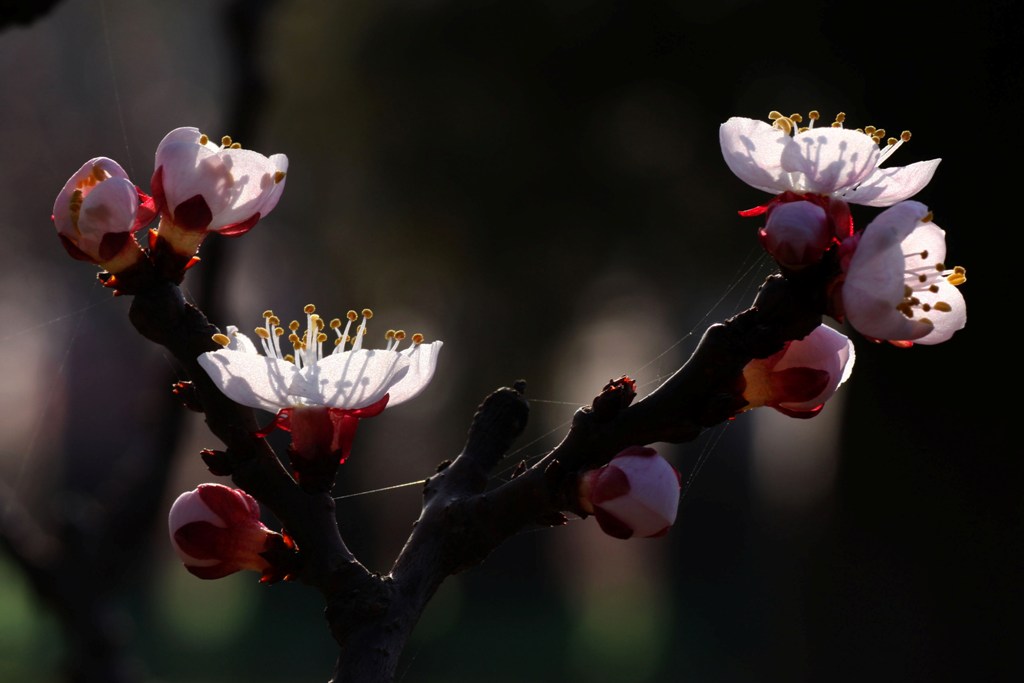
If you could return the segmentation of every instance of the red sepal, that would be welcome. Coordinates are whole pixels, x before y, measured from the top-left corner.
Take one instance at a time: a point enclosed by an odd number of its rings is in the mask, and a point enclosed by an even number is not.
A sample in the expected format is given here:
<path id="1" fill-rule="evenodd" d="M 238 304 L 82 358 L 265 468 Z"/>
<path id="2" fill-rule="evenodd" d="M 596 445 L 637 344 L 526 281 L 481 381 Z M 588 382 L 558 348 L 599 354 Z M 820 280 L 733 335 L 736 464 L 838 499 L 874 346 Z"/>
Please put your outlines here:
<path id="1" fill-rule="evenodd" d="M 241 235 L 249 231 L 260 219 L 260 215 L 258 212 L 244 221 L 243 221 L 218 228 L 214 231 L 224 236 L 233 237 Z"/>
<path id="2" fill-rule="evenodd" d="M 133 233 L 147 225 L 154 219 L 158 212 L 154 198 L 146 194 L 136 185 L 136 190 L 139 198 L 140 204 L 137 211 L 135 220 L 130 230 Z"/>

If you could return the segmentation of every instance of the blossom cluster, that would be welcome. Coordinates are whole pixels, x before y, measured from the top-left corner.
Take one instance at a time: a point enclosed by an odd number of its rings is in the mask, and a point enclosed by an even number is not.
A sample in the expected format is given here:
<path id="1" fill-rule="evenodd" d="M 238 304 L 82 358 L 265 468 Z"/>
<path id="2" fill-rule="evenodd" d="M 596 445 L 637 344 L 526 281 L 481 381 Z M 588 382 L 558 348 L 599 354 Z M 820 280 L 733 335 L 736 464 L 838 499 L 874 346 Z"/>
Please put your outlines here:
<path id="1" fill-rule="evenodd" d="M 964 268 L 945 266 L 945 233 L 933 222 L 933 213 L 923 204 L 909 200 L 929 183 L 941 160 L 920 161 L 906 166 L 881 167 L 911 136 L 909 130 L 887 138 L 885 130 L 869 126 L 862 129 L 844 128 L 845 114 L 839 114 L 831 125 L 815 127 L 820 113 L 811 111 L 804 127 L 802 115 L 771 112 L 769 122 L 733 117 L 721 125 L 719 137 L 723 156 L 730 169 L 748 185 L 775 195 L 767 204 L 739 213 L 746 216 L 765 215 L 765 223 L 758 233 L 763 246 L 785 272 L 817 267 L 832 267 L 829 314 L 838 321 L 846 321 L 865 337 L 901 345 L 942 343 L 966 324 L 966 306 L 958 287 L 966 280 Z M 854 225 L 849 204 L 886 208 L 861 230 Z"/>
<path id="2" fill-rule="evenodd" d="M 52 218 L 62 244 L 72 257 L 104 267 L 104 284 L 123 292 L 132 290 L 131 280 L 153 266 L 165 278 L 180 282 L 185 270 L 196 262 L 196 251 L 209 233 L 237 236 L 249 230 L 276 206 L 285 186 L 289 159 L 281 153 L 269 157 L 246 149 L 226 135 L 218 144 L 194 127 L 180 127 L 167 134 L 157 147 L 150 195 L 143 192 L 116 161 L 105 157 L 92 158 L 70 177 L 54 202 Z M 135 234 L 159 217 L 158 226 L 151 231 L 146 251 L 135 238 Z"/>
<path id="3" fill-rule="evenodd" d="M 965 301 L 957 287 L 966 281 L 965 269 L 945 265 L 945 234 L 926 205 L 910 199 L 928 184 L 940 163 L 938 159 L 891 167 L 881 166 L 911 137 L 908 131 L 892 138 L 879 128 L 848 129 L 842 113 L 828 126 L 815 126 L 821 117 L 814 110 L 807 115 L 771 113 L 767 121 L 733 117 L 720 126 L 719 139 L 726 165 L 746 184 L 773 195 L 765 204 L 738 213 L 764 219 L 757 238 L 785 275 L 821 284 L 824 313 L 871 339 L 904 347 L 945 342 L 966 323 Z M 304 307 L 304 321 L 285 324 L 269 309 L 251 338 L 232 325 L 212 336 L 209 348 L 195 360 L 217 388 L 238 404 L 274 413 L 258 438 L 278 428 L 290 433 L 289 462 L 296 483 L 310 494 L 330 493 L 339 467 L 350 455 L 358 422 L 418 396 L 432 380 L 442 343 L 400 330 L 387 330 L 383 349 L 366 347 L 370 308 L 326 321 L 311 304 Z M 207 235 L 241 236 L 276 207 L 284 189 L 289 160 L 282 154 L 267 156 L 245 149 L 226 135 L 217 143 L 194 127 L 182 127 L 169 132 L 157 147 L 149 195 L 132 182 L 121 166 L 106 157 L 92 158 L 70 177 L 54 202 L 52 218 L 62 245 L 73 258 L 102 266 L 101 280 L 117 292 L 134 293 L 155 281 L 181 282 Z M 270 530 L 259 520 L 259 504 L 243 490 L 205 483 L 176 499 L 169 513 L 170 541 L 188 570 L 200 578 L 219 578 L 243 569 L 258 571 L 265 582 L 289 577 L 300 563 L 299 549 L 287 534 Z M 639 444 L 626 448 L 602 467 L 576 473 L 576 511 L 596 518 L 601 530 L 617 538 L 663 536 L 674 523 L 680 495 L 680 473 L 651 447 Z M 813 418 L 851 374 L 855 357 L 853 341 L 832 327 L 821 325 L 801 339 L 789 341 L 769 357 L 752 359 L 736 378 L 735 394 L 742 411 L 767 406 L 793 417 Z M 850 204 L 882 209 L 864 228 L 856 226 Z M 625 376 L 616 386 L 626 405 L 635 395 L 635 383 Z M 217 453 L 208 450 L 204 456 L 214 474 L 225 474 L 217 464 Z M 142 243 L 136 234 L 158 219 Z"/>

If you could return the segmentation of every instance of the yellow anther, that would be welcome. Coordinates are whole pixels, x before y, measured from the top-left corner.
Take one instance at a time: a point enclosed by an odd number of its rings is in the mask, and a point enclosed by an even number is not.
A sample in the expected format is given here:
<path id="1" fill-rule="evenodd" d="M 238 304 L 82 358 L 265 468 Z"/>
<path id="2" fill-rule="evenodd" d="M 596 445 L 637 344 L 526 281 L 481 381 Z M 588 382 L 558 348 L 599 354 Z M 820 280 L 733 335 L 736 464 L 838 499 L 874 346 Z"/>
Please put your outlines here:
<path id="1" fill-rule="evenodd" d="M 384 336 L 386 340 L 390 341 L 390 340 L 394 339 L 395 335 L 395 331 L 396 330 L 390 329 L 386 331 Z"/>
<path id="2" fill-rule="evenodd" d="M 282 171 L 276 171 L 273 177 L 275 184 L 280 183 L 286 177 L 286 173 Z"/>
<path id="3" fill-rule="evenodd" d="M 836 121 L 831 124 L 831 127 L 836 128 L 842 128 L 842 124 L 838 121 Z"/>
<path id="4" fill-rule="evenodd" d="M 884 128 L 880 128 L 875 130 L 874 135 L 875 136 L 879 138 L 879 140 L 885 138 L 886 134 L 886 132 Z"/>
<path id="5" fill-rule="evenodd" d="M 815 121 L 819 119 L 820 115 L 819 111 L 815 110 L 811 110 L 808 114 L 808 118 L 813 121 Z"/>
<path id="6" fill-rule="evenodd" d="M 334 340 L 334 345 L 337 346 L 341 345 L 343 343 L 343 339 L 339 337 Z"/>
<path id="7" fill-rule="evenodd" d="M 212 336 L 212 340 L 223 347 L 226 347 L 230 345 L 230 338 L 226 335 L 221 333 L 217 333 Z"/>
<path id="8" fill-rule="evenodd" d="M 272 310 L 268 309 L 263 312 L 262 317 L 266 319 L 272 318 L 274 314 L 273 314 Z"/>
<path id="9" fill-rule="evenodd" d="M 843 112 L 839 112 L 836 116 L 835 118 L 835 122 L 841 124 L 845 122 L 846 116 L 847 115 Z"/>
<path id="10" fill-rule="evenodd" d="M 325 333 L 321 332 L 317 335 L 317 342 L 320 343 L 327 341 L 328 337 Z"/>
<path id="11" fill-rule="evenodd" d="M 403 330 L 397 330 L 394 334 L 394 338 L 399 341 L 405 340 L 406 336 L 406 332 Z"/>
<path id="12" fill-rule="evenodd" d="M 939 311 L 944 312 L 952 312 L 952 306 L 946 302 L 940 301 L 934 304 L 934 308 Z"/>
<path id="13" fill-rule="evenodd" d="M 232 144 L 232 140 L 230 136 L 226 135 L 221 138 L 221 143 L 223 147 L 230 147 Z"/>
<path id="14" fill-rule="evenodd" d="M 926 213 L 926 214 L 921 220 L 922 223 L 929 223 L 933 221 L 933 212 L 930 211 Z M 924 258 L 924 256 L 921 257 Z"/>
<path id="15" fill-rule="evenodd" d="M 209 139 L 208 135 L 204 134 L 201 134 L 199 140 L 199 144 L 204 146 L 208 144 L 209 143 Z"/>
<path id="16" fill-rule="evenodd" d="M 274 330 L 274 335 L 277 337 L 281 337 L 284 333 L 284 332 L 283 328 L 279 327 L 275 327 Z"/>
<path id="17" fill-rule="evenodd" d="M 803 127 L 798 128 L 798 132 L 801 133 L 807 132 L 807 131 L 811 130 L 810 127 L 806 126 L 801 126 Z"/>
<path id="18" fill-rule="evenodd" d="M 798 113 L 794 113 L 789 116 L 789 117 L 793 122 L 798 123 L 802 123 L 803 119 L 802 115 Z"/>
<path id="19" fill-rule="evenodd" d="M 318 331 L 324 329 L 325 325 L 323 319 L 318 316 L 314 316 L 313 319 L 315 325 Z"/>
<path id="20" fill-rule="evenodd" d="M 312 304 L 307 304 L 303 309 L 304 313 L 308 315 L 314 313 L 316 309 L 314 305 Z"/>
<path id="21" fill-rule="evenodd" d="M 897 138 L 893 137 L 889 137 L 886 142 L 887 146 L 892 146 L 896 144 L 897 142 Z"/>
<path id="22" fill-rule="evenodd" d="M 230 145 L 231 150 L 232 149 L 241 149 L 241 147 L 240 143 L 234 142 Z"/>
<path id="23" fill-rule="evenodd" d="M 362 316 L 367 319 L 369 319 L 373 317 L 373 313 L 371 309 L 365 307 L 362 311 Z"/>
<path id="24" fill-rule="evenodd" d="M 293 332 L 293 333 L 289 334 L 288 339 L 288 341 L 292 343 L 293 345 L 294 346 L 299 344 L 300 342 L 298 335 Z"/>
<path id="25" fill-rule="evenodd" d="M 873 135 L 876 131 L 877 130 L 875 126 L 869 125 L 869 126 L 864 127 L 863 132 L 868 135 Z"/>
<path id="26" fill-rule="evenodd" d="M 262 327 L 254 328 L 254 333 L 260 338 L 265 340 L 270 338 L 270 334 L 267 329 Z"/>
<path id="27" fill-rule="evenodd" d="M 424 336 L 420 333 L 416 333 L 412 335 L 411 340 L 414 344 L 421 344 L 424 340 Z"/>
<path id="28" fill-rule="evenodd" d="M 335 318 L 331 320 L 329 324 L 331 328 L 336 330 L 340 328 L 341 327 L 341 323 L 340 319 L 336 318 Z"/>
<path id="29" fill-rule="evenodd" d="M 346 317 L 349 321 L 353 321 L 353 322 L 358 319 L 358 314 L 353 310 L 351 310 L 347 312 Z"/>
<path id="30" fill-rule="evenodd" d="M 277 326 L 280 325 L 280 319 L 276 316 L 271 315 L 267 320 L 269 324 L 273 326 Z"/>
<path id="31" fill-rule="evenodd" d="M 962 267 L 958 266 L 954 268 L 953 273 L 946 277 L 946 281 L 953 286 L 958 286 L 966 282 L 966 270 Z"/>
<path id="32" fill-rule="evenodd" d="M 911 133 L 909 130 L 905 130 L 901 132 L 900 139 L 904 142 L 908 142 L 911 138 Z"/>
<path id="33" fill-rule="evenodd" d="M 788 135 L 792 132 L 793 128 L 793 122 L 789 118 L 785 117 L 780 117 L 774 121 L 773 126 L 774 127 L 782 131 Z"/>
<path id="34" fill-rule="evenodd" d="M 299 328 L 300 326 L 298 322 L 299 321 L 294 320 L 289 323 L 288 327 L 292 332 L 296 332 Z"/>
<path id="35" fill-rule="evenodd" d="M 294 363 L 295 362 L 295 358 L 293 354 L 287 354 L 284 356 L 284 360 Z"/>
<path id="36" fill-rule="evenodd" d="M 769 120 L 774 121 L 778 119 L 783 118 L 783 115 L 778 110 L 773 110 L 769 113 L 768 118 Z"/>

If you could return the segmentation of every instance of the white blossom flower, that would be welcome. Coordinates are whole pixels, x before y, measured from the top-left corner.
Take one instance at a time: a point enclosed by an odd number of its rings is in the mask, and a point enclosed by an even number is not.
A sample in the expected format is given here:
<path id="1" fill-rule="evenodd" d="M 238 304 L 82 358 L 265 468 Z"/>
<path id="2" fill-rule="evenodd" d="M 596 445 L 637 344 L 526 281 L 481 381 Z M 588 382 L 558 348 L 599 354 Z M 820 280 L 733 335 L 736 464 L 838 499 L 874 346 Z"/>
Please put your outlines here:
<path id="1" fill-rule="evenodd" d="M 393 406 L 415 397 L 426 387 L 433 375 L 442 341 L 423 344 L 423 335 L 412 335 L 410 346 L 400 351 L 399 346 L 406 336 L 403 331 L 389 331 L 385 349 L 363 349 L 362 345 L 371 311 L 364 308 L 362 321 L 350 338 L 349 333 L 358 316 L 353 310 L 349 312 L 344 331 L 338 319 L 328 324 L 336 333 L 336 343 L 332 351 L 323 351 L 328 338 L 323 320 L 316 314 L 314 305 L 305 306 L 307 328 L 300 338 L 297 321 L 291 322 L 289 339 L 294 353 L 282 353 L 281 340 L 285 333 L 280 321 L 270 310 L 264 314 L 265 326 L 255 329 L 265 355 L 260 354 L 252 341 L 233 326 L 228 328 L 229 334 L 214 337 L 226 348 L 200 355 L 199 363 L 226 395 L 238 403 L 275 412 L 285 408 L 317 406 L 351 410 L 366 408 L 389 396 L 388 405 Z"/>
<path id="2" fill-rule="evenodd" d="M 580 478 L 578 494 L 581 508 L 586 512 L 594 515 L 603 531 L 616 538 L 626 539 L 632 537 L 655 537 L 665 535 L 675 521 L 680 495 L 680 477 L 678 471 L 652 448 L 633 446 L 622 451 L 603 467 L 585 472 Z"/>
<path id="3" fill-rule="evenodd" d="M 885 130 L 869 126 L 862 130 L 843 129 L 845 114 L 840 114 L 831 126 L 814 128 L 819 115 L 812 110 L 807 127 L 798 126 L 804 120 L 797 113 L 787 117 L 775 112 L 770 113 L 772 123 L 740 117 L 732 117 L 720 127 L 720 144 L 725 161 L 734 174 L 753 187 L 777 195 L 785 193 L 823 195 L 866 206 L 886 207 L 913 196 L 930 181 L 940 161 L 936 159 L 901 167 L 879 168 L 911 136 L 908 130 L 897 137 L 885 138 Z"/>
<path id="4" fill-rule="evenodd" d="M 132 234 L 154 218 L 154 212 L 151 199 L 139 191 L 119 164 L 106 156 L 89 160 L 69 178 L 55 200 L 52 218 L 62 244 L 72 257 L 100 265 L 112 272 L 118 272 L 138 261 L 142 253 Z"/>
<path id="5" fill-rule="evenodd" d="M 846 319 L 860 333 L 875 339 L 923 344 L 936 344 L 947 340 L 966 324 L 966 305 L 958 286 L 967 280 L 963 267 L 947 268 L 944 261 L 946 255 L 945 232 L 932 222 L 932 213 L 920 202 L 908 201 L 896 205 L 879 214 L 859 236 L 842 285 L 842 300 Z"/>
<path id="6" fill-rule="evenodd" d="M 294 320 L 288 325 L 293 353 L 282 353 L 281 339 L 286 334 L 280 320 L 270 310 L 264 313 L 264 326 L 255 329 L 264 353 L 260 354 L 252 341 L 233 326 L 213 338 L 225 348 L 202 354 L 197 360 L 221 391 L 237 403 L 277 413 L 268 430 L 278 427 L 292 432 L 293 468 L 301 479 L 304 467 L 309 486 L 323 488 L 333 481 L 333 471 L 325 473 L 322 461 L 329 455 L 335 466 L 347 458 L 359 419 L 372 417 L 421 393 L 433 376 L 442 342 L 425 343 L 422 334 L 411 335 L 411 345 L 400 350 L 407 333 L 390 329 L 385 336 L 387 343 L 385 349 L 363 349 L 363 341 L 372 311 L 363 309 L 362 319 L 350 337 L 354 323 L 360 318 L 355 311 L 348 311 L 345 327 L 338 318 L 327 324 L 316 314 L 314 305 L 306 305 L 306 331 L 299 335 L 300 324 Z M 336 333 L 333 352 L 324 351 L 328 325 Z"/>
<path id="7" fill-rule="evenodd" d="M 780 351 L 767 358 L 753 360 L 744 367 L 743 374 L 745 384 L 743 396 L 748 402 L 748 409 L 767 405 L 791 417 L 809 418 L 819 413 L 824 404 L 851 375 L 855 359 L 853 343 L 848 337 L 825 325 L 820 325 L 802 339 L 787 342 Z"/>
<path id="8" fill-rule="evenodd" d="M 215 231 L 223 234 L 236 235 L 245 232 L 275 207 L 284 189 L 288 160 L 282 153 L 266 157 L 254 151 L 243 149 L 226 135 L 218 146 L 194 127 L 181 127 L 169 132 L 158 145 L 151 188 L 159 210 L 166 220 L 159 230 L 164 231 L 167 222 L 182 230 L 195 231 Z"/>

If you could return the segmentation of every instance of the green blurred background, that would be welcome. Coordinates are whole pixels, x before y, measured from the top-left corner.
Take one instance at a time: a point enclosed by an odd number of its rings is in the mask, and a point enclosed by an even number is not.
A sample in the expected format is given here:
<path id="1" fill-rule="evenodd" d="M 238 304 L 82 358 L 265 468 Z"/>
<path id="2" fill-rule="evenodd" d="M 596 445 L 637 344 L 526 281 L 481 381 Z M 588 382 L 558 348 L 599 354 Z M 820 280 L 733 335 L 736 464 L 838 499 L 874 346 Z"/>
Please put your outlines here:
<path id="1" fill-rule="evenodd" d="M 44 524 L 57 511 L 88 515 L 124 470 L 144 466 L 157 438 L 174 362 L 130 329 L 125 299 L 113 299 L 94 281 L 94 268 L 66 259 L 47 217 L 66 177 L 92 156 L 115 157 L 146 190 L 156 144 L 171 128 L 191 124 L 215 136 L 228 132 L 240 76 L 228 23 L 261 13 L 251 65 L 266 87 L 242 100 L 253 129 L 242 145 L 291 159 L 287 187 L 279 207 L 245 238 L 222 241 L 214 323 L 253 327 L 266 307 L 290 319 L 309 301 L 329 316 L 370 305 L 380 328 L 400 327 L 446 341 L 435 380 L 422 397 L 363 424 L 336 490 L 340 496 L 422 479 L 458 451 L 477 402 L 493 389 L 526 378 L 532 419 L 510 462 L 541 455 L 559 439 L 575 407 L 587 403 L 609 378 L 630 372 L 647 392 L 684 360 L 706 325 L 744 309 L 770 267 L 754 240 L 755 221 L 735 214 L 766 199 L 729 174 L 718 149 L 717 127 L 729 117 L 812 110 L 915 135 L 891 164 L 943 157 L 936 179 L 919 195 L 948 233 L 949 263 L 967 267 L 968 326 L 944 346 L 904 350 L 858 341 L 854 378 L 814 421 L 748 414 L 688 445 L 658 447 L 688 479 L 705 456 L 667 540 L 619 542 L 603 536 L 592 519 L 522 535 L 441 588 L 407 648 L 401 681 L 705 681 L 1020 680 L 1023 621 L 1022 452 L 1016 430 L 1015 292 L 1008 280 L 1019 248 L 1021 24 L 1016 2 L 984 0 L 946 12 L 932 3 L 896 1 L 878 7 L 807 3 L 555 0 L 510 2 L 285 0 L 236 3 L 65 0 L 32 21 L 14 22 L 16 6 L 0 4 L 0 189 L 0 311 L 0 477 Z M 128 568 L 116 605 L 140 681 L 327 681 L 336 654 L 316 595 L 301 585 L 260 586 L 250 574 L 207 583 L 188 575 L 170 554 L 162 514 Z M 0 553 L 0 682 L 57 681 L 64 644 L 59 628 L 17 567 Z M 339 500 L 339 519 L 350 547 L 374 570 L 385 572 L 419 511 L 417 486 Z M 163 511 L 179 492 L 209 480 L 197 451 L 219 445 L 191 413 L 184 421 Z"/>

